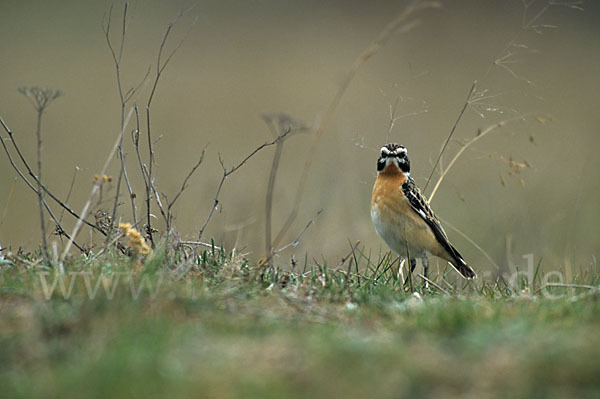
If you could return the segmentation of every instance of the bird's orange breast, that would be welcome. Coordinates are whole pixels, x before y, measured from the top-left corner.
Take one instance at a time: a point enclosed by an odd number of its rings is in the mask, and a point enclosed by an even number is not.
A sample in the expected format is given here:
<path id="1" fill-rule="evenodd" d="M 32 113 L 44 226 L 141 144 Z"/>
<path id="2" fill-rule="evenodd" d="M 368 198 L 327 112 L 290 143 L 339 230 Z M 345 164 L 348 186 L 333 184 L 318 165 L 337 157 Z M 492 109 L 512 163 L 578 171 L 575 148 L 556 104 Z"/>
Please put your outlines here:
<path id="1" fill-rule="evenodd" d="M 394 212 L 400 212 L 402 208 L 406 207 L 408 204 L 401 189 L 402 185 L 408 179 L 396 165 L 392 163 L 386 167 L 383 171 L 379 173 L 375 182 L 372 193 L 371 203 L 371 207 L 377 205 L 381 211 L 388 210 Z"/>

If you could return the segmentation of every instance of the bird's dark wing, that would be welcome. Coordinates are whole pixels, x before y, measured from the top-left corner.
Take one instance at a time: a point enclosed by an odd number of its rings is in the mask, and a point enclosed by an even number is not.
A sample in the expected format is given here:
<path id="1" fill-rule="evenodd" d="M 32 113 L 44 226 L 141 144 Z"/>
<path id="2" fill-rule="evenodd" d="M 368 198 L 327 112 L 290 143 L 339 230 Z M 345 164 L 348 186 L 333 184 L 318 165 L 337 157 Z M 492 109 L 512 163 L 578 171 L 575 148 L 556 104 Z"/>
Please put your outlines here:
<path id="1" fill-rule="evenodd" d="M 407 181 L 402 186 L 403 192 L 410 204 L 412 209 L 424 220 L 431 229 L 436 239 L 454 260 L 452 264 L 460 274 L 467 278 L 471 278 L 475 277 L 475 273 L 466 263 L 458 251 L 452 245 L 434 213 L 431 209 L 427 201 L 423 196 L 412 178 L 408 177 Z"/>

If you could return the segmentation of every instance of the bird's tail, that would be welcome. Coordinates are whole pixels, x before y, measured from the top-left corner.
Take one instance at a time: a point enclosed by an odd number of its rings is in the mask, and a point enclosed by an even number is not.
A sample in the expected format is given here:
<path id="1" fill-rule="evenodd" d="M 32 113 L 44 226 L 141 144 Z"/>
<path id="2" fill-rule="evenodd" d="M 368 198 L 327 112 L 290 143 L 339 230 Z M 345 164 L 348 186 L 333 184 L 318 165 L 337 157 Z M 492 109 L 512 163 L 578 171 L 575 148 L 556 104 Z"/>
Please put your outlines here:
<path id="1" fill-rule="evenodd" d="M 476 274 L 474 270 L 469 266 L 457 250 L 450 244 L 451 251 L 449 251 L 452 258 L 452 261 L 449 262 L 456 270 L 458 272 L 465 278 L 469 279 L 476 278 Z"/>

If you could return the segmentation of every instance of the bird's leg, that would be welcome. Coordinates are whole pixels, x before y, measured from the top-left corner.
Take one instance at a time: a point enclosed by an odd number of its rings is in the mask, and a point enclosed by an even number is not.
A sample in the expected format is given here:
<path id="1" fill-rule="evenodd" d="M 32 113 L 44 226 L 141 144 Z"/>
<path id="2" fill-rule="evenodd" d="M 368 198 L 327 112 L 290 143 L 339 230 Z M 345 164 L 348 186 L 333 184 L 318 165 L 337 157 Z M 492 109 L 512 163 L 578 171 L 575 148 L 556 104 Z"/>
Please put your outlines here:
<path id="1" fill-rule="evenodd" d="M 405 279 L 404 284 L 405 285 L 407 284 L 410 278 L 412 278 L 412 275 L 416 267 L 416 259 L 412 258 L 410 258 L 410 267 L 409 274 L 407 275 Z"/>
<path id="2" fill-rule="evenodd" d="M 423 266 L 424 272 L 424 274 L 423 274 L 426 279 L 430 276 L 428 276 L 429 264 L 428 259 L 426 254 L 424 253 L 421 258 Z M 425 280 L 425 284 L 424 287 L 427 288 L 428 288 L 429 284 L 427 280 Z"/>

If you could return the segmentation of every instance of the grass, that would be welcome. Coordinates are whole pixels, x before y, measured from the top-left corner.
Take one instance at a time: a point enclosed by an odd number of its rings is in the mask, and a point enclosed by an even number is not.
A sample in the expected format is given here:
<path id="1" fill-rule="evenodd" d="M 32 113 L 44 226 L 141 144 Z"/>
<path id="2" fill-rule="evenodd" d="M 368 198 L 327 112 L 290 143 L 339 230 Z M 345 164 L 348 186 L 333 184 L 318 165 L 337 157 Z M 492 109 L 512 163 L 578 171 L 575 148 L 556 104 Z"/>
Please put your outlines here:
<path id="1" fill-rule="evenodd" d="M 0 138 L 12 168 L 37 196 L 41 219 L 42 250 L 35 254 L 0 252 L 0 382 L 2 397 L 367 397 L 599 397 L 600 369 L 599 306 L 600 272 L 596 270 L 554 272 L 571 277 L 550 284 L 540 261 L 512 282 L 483 275 L 476 281 L 459 280 L 451 270 L 442 270 L 426 288 L 420 276 L 414 276 L 408 289 L 396 272 L 396 263 L 387 255 L 372 258 L 357 247 L 340 263 L 305 259 L 288 268 L 273 266 L 279 259 L 271 257 L 298 214 L 313 161 L 328 126 L 356 74 L 393 34 L 406 32 L 419 22 L 408 17 L 421 8 L 437 8 L 439 3 L 425 1 L 412 3 L 385 26 L 348 68 L 316 126 L 287 218 L 279 232 L 272 237 L 272 208 L 276 174 L 285 136 L 293 130 L 304 130 L 283 113 L 262 116 L 270 124 L 278 117 L 278 129 L 271 125 L 274 141 L 261 144 L 229 169 L 219 153 L 222 174 L 196 242 L 182 242 L 172 228 L 172 208 L 203 161 L 204 149 L 170 201 L 159 192 L 154 150 L 162 125 L 151 123 L 150 109 L 161 75 L 189 32 L 173 45 L 171 33 L 187 11 L 181 11 L 162 33 L 155 64 L 130 88 L 121 75 L 128 23 L 132 21 L 128 2 L 104 13 L 102 29 L 114 63 L 121 111 L 120 133 L 80 215 L 54 195 L 42 181 L 41 122 L 44 108 L 62 93 L 33 87 L 21 89 L 37 110 L 37 168 L 25 157 L 7 124 L 0 118 L 8 139 Z M 215 247 L 190 257 L 192 245 L 198 245 L 221 200 L 220 193 L 227 177 L 241 168 L 264 147 L 276 145 L 265 202 L 266 257 L 259 263 Z M 520 61 L 524 32 L 554 25 L 534 25 L 551 5 L 578 7 L 578 2 L 541 5 L 533 1 L 523 5 L 522 27 L 481 78 L 485 79 L 497 67 L 530 84 L 506 65 Z M 107 238 L 90 238 L 92 247 L 81 246 L 71 239 L 62 249 L 48 247 L 45 211 L 53 220 L 60 240 L 70 238 L 48 204 L 49 198 L 76 219 L 73 238 L 84 224 Z M 425 190 L 466 109 L 471 108 L 483 117 L 499 108 L 483 102 L 510 93 L 509 84 L 496 93 L 489 83 L 478 88 L 475 82 L 432 168 Z M 431 200 L 450 169 L 471 144 L 513 121 L 525 122 L 524 113 L 516 113 L 479 130 L 477 136 L 465 142 L 447 164 L 429 196 Z M 118 152 L 120 160 L 119 175 L 101 197 L 111 159 Z M 128 174 L 124 143 L 139 163 L 139 173 Z M 498 155 L 511 169 L 509 176 L 531 165 Z M 123 194 L 130 196 L 131 218 L 119 208 Z M 390 103 L 389 138 L 398 115 Z M 167 130 L 197 132 L 198 126 L 183 129 L 171 124 Z M 94 225 L 85 218 L 97 210 L 101 216 Z M 71 243 L 87 255 L 69 256 Z M 150 217 L 160 211 L 165 230 Z M 169 249 L 154 246 L 162 234 Z M 184 104 L 186 90 L 176 92 L 179 104 Z M 126 129 L 132 130 L 132 143 L 124 142 Z M 289 246 L 295 246 L 314 218 Z M 346 174 L 355 185 L 356 175 L 350 170 Z M 119 223 L 121 234 L 114 234 L 119 220 L 133 223 Z M 228 100 L 226 117 L 235 101 Z M 190 96 L 196 106 L 200 96 Z M 76 183 L 74 176 L 67 199 Z M 148 77 L 150 90 L 143 91 Z"/>
<path id="2" fill-rule="evenodd" d="M 81 257 L 66 264 L 65 289 L 75 275 L 71 294 L 66 299 L 57 283 L 52 295 L 46 295 L 56 274 L 38 265 L 39 254 L 4 256 L 0 281 L 0 382 L 5 397 L 316 397 L 596 397 L 600 389 L 600 335 L 600 303 L 597 291 L 560 287 L 551 288 L 558 299 L 523 294 L 536 285 L 523 280 L 518 287 L 483 282 L 446 284 L 446 292 L 416 284 L 417 296 L 403 289 L 387 256 L 374 263 L 358 250 L 348 266 L 335 271 L 324 264 L 306 265 L 306 272 L 261 268 L 238 254 L 221 255 L 215 249 L 204 252 L 188 265 L 176 255 L 155 251 L 145 262 L 113 254 L 101 259 Z M 88 287 L 99 287 L 91 300 L 84 276 L 88 276 Z M 587 282 L 597 284 L 595 277 L 587 273 Z M 441 288 L 444 275 L 435 277 Z M 46 288 L 39 274 L 45 272 Z"/>

